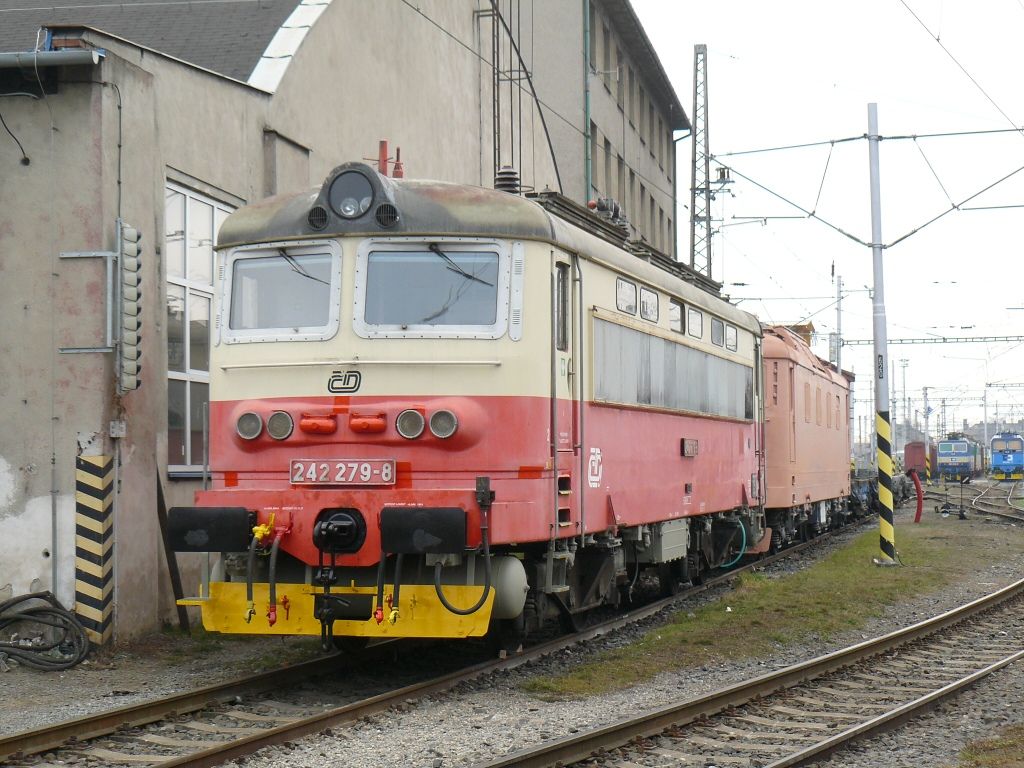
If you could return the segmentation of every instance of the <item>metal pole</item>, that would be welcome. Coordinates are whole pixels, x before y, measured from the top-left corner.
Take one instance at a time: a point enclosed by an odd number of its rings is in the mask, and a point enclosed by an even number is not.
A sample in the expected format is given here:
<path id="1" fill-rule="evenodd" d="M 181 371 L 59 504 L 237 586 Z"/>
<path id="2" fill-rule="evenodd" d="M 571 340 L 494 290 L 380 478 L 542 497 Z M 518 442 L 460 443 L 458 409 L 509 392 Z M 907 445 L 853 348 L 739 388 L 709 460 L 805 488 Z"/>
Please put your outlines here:
<path id="1" fill-rule="evenodd" d="M 987 395 L 988 383 L 986 382 L 983 392 L 983 424 L 984 446 L 986 451 L 989 450 L 988 423 L 987 410 Z"/>
<path id="2" fill-rule="evenodd" d="M 882 245 L 877 105 L 871 102 L 868 106 L 868 133 L 873 269 L 873 349 L 875 360 L 876 437 L 878 470 L 878 488 L 880 532 L 880 557 L 874 560 L 877 565 L 895 566 L 895 551 L 892 479 L 893 472 L 888 384 L 887 340 L 882 253 Z"/>
<path id="3" fill-rule="evenodd" d="M 926 481 L 930 486 L 932 470 L 930 458 L 930 441 L 931 441 L 929 424 L 930 414 L 930 409 L 928 403 L 928 387 L 923 387 L 923 395 L 925 450 Z"/>

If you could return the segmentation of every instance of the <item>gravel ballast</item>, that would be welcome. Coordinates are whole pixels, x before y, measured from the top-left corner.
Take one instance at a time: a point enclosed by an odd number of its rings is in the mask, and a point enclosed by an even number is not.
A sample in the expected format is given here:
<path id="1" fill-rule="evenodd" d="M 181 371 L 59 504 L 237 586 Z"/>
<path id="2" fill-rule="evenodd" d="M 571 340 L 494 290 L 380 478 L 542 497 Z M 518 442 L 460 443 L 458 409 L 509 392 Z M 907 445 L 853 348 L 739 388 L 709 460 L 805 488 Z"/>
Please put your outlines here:
<path id="1" fill-rule="evenodd" d="M 464 685 L 455 691 L 415 702 L 354 725 L 271 748 L 233 764 L 251 767 L 336 765 L 365 768 L 383 765 L 446 768 L 471 765 L 549 739 L 607 724 L 651 708 L 703 695 L 715 689 L 835 650 L 868 637 L 883 634 L 953 608 L 1021 578 L 1024 570 L 1024 552 L 978 570 L 972 578 L 943 587 L 938 593 L 912 599 L 895 612 L 845 636 L 793 646 L 781 646 L 768 658 L 715 664 L 664 674 L 633 688 L 571 701 L 543 701 L 522 691 L 519 685 L 530 676 L 564 671 L 602 649 L 632 641 L 651 625 L 634 628 L 531 664 Z M 142 700 L 163 696 L 236 676 L 266 658 L 295 658 L 294 644 L 271 638 L 227 642 L 191 655 L 181 639 L 162 637 L 152 643 L 101 656 L 64 673 L 41 673 L 19 667 L 0 676 L 0 736 Z M 1024 720 L 1024 670 L 1013 664 L 954 700 L 893 733 L 865 741 L 833 758 L 831 765 L 877 766 L 882 753 L 887 766 L 953 766 L 965 742 L 994 734 L 998 726 Z M 790 573 L 844 545 L 862 529 L 832 538 L 810 554 L 801 555 L 765 569 L 767 575 Z M 1007 527 L 975 516 L 964 522 L 929 513 L 925 523 L 944 531 L 956 525 Z M 728 588 L 716 588 L 685 602 L 679 610 L 687 611 L 716 600 L 727 606 Z M 897 511 L 897 526 L 910 523 L 913 509 Z M 308 643 L 298 655 L 309 654 L 315 646 Z"/>

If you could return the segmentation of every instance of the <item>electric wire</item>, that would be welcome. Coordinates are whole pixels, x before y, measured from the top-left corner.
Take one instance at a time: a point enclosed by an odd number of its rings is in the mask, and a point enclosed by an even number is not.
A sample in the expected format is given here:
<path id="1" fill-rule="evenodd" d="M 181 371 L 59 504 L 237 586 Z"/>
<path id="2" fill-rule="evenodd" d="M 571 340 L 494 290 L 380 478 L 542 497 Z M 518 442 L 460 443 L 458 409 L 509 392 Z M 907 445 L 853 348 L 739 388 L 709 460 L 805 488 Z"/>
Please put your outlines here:
<path id="1" fill-rule="evenodd" d="M 0 635 L 10 639 L 0 640 L 0 667 L 6 666 L 5 659 L 11 659 L 31 668 L 47 671 L 57 671 L 69 669 L 85 659 L 90 651 L 89 640 L 85 629 L 75 616 L 60 603 L 52 592 L 46 591 L 21 595 L 0 603 Z"/>
<path id="2" fill-rule="evenodd" d="M 919 142 L 915 138 L 914 145 L 918 150 L 929 169 L 932 173 L 936 181 L 946 196 L 951 205 L 955 205 L 952 199 L 931 163 L 925 154 Z"/>
<path id="3" fill-rule="evenodd" d="M 787 150 L 810 148 L 862 140 L 867 139 L 867 133 L 862 135 L 819 141 L 755 149 L 718 153 L 715 157 L 726 157 L 775 152 Z"/>
<path id="4" fill-rule="evenodd" d="M 13 139 L 22 155 L 21 162 L 22 165 L 27 165 L 30 163 L 30 159 L 25 151 L 23 146 L 17 136 L 13 132 L 4 119 L 2 113 L 0 113 L 0 123 L 11 138 Z"/>
<path id="5" fill-rule="evenodd" d="M 416 13 L 467 52 L 488 66 L 494 64 L 487 59 L 409 0 L 398 0 Z M 581 137 L 588 135 L 574 123 L 545 101 L 533 94 L 534 101 L 545 110 L 537 110 L 544 124 L 544 111 L 560 120 L 563 124 Z M 647 182 L 649 189 L 655 189 L 669 197 L 673 197 L 673 192 L 660 184 L 658 180 L 652 179 L 641 172 L 636 168 L 628 166 L 634 172 L 637 177 Z M 532 83 L 532 79 L 528 78 L 528 82 Z M 549 142 L 549 148 L 554 151 Z M 524 88 L 518 84 L 517 88 Z M 603 147 L 598 148 L 603 151 Z"/>
<path id="6" fill-rule="evenodd" d="M 830 143 L 829 153 L 826 160 L 818 192 L 812 212 L 816 210 L 820 201 L 821 196 L 834 147 L 834 143 Z"/>
<path id="7" fill-rule="evenodd" d="M 931 32 L 925 24 L 910 7 L 905 0 L 900 0 L 900 2 L 914 18 L 930 37 L 932 37 L 942 49 L 964 74 L 996 109 L 1010 124 L 1016 127 L 1016 124 L 1008 115 L 982 87 L 978 82 L 946 47 L 941 41 L 939 37 Z"/>
<path id="8" fill-rule="evenodd" d="M 722 163 L 717 158 L 713 158 L 718 164 L 757 187 L 805 214 L 807 218 L 815 219 L 830 228 L 847 238 L 863 246 L 870 247 L 871 244 L 849 233 L 813 212 L 806 209 L 782 195 L 732 167 Z"/>

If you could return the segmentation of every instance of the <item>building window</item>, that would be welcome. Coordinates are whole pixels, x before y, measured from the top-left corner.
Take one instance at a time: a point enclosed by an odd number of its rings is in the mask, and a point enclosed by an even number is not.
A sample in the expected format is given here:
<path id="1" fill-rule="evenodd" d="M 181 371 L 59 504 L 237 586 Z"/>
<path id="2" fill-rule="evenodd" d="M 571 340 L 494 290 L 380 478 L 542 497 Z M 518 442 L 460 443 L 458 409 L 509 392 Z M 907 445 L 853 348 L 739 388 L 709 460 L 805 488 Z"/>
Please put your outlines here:
<path id="1" fill-rule="evenodd" d="M 165 233 L 164 248 L 166 269 L 168 401 L 167 447 L 168 473 L 200 471 L 203 464 L 203 416 L 209 404 L 209 368 L 214 288 L 214 249 L 216 234 L 232 208 L 185 188 L 168 184 L 165 190 Z"/>
<path id="2" fill-rule="evenodd" d="M 602 78 L 606 88 L 610 93 L 610 88 L 608 78 L 608 74 L 612 68 L 611 55 L 611 37 L 609 27 L 602 21 L 602 69 L 604 74 Z"/>
<path id="3" fill-rule="evenodd" d="M 604 143 L 604 175 L 602 189 L 606 197 L 614 197 L 612 156 L 612 148 L 610 140 L 606 139 Z"/>
<path id="4" fill-rule="evenodd" d="M 624 109 L 624 84 L 623 57 L 621 49 L 616 46 L 616 68 L 615 72 L 616 88 L 616 94 L 617 104 L 620 109 Z"/>
<path id="5" fill-rule="evenodd" d="M 636 117 L 636 76 L 633 68 L 629 66 L 628 73 L 628 118 L 631 125 L 635 125 Z"/>
<path id="6" fill-rule="evenodd" d="M 645 143 L 645 125 L 646 103 L 646 95 L 643 86 L 639 86 L 638 107 L 638 132 L 641 143 Z"/>
<path id="7" fill-rule="evenodd" d="M 648 111 L 648 117 L 649 141 L 649 151 L 651 156 L 653 157 L 655 153 L 655 110 L 653 102 L 649 102 Z"/>
<path id="8" fill-rule="evenodd" d="M 590 29 L 590 40 L 589 63 L 591 70 L 596 70 L 598 39 L 597 29 L 598 21 L 596 10 L 592 1 L 589 5 Z"/>

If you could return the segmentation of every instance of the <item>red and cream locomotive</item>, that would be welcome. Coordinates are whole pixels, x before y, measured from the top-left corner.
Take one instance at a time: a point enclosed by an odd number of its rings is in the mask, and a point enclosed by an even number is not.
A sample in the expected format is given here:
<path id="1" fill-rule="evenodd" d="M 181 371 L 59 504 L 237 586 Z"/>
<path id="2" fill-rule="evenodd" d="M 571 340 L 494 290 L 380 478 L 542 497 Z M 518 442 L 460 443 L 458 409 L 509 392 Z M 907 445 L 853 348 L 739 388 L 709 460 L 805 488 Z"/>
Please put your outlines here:
<path id="1" fill-rule="evenodd" d="M 221 553 L 194 603 L 211 631 L 353 638 L 481 636 L 492 629 L 512 639 L 549 618 L 567 620 L 602 603 L 617 603 L 642 569 L 656 569 L 666 590 L 770 545 L 764 510 L 761 327 L 755 318 L 684 279 L 681 269 L 654 265 L 532 200 L 502 191 L 382 176 L 363 163 L 339 166 L 311 193 L 273 198 L 238 210 L 223 224 L 218 245 L 220 282 L 211 363 L 211 490 L 198 492 L 195 505 L 170 511 L 173 548 Z"/>

